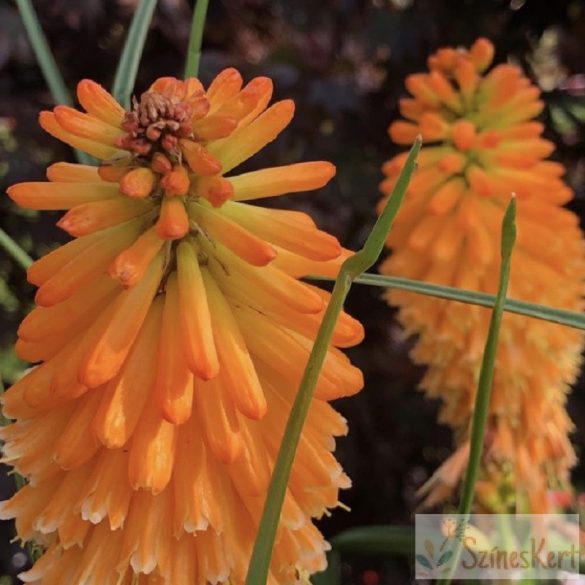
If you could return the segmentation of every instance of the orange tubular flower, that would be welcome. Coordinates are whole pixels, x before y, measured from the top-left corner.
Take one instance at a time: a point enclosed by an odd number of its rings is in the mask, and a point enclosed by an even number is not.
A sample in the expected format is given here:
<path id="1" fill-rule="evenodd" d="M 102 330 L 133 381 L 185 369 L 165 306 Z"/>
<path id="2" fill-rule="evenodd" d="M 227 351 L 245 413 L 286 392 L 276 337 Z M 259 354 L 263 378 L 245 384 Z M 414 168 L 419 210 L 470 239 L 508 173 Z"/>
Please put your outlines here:
<path id="1" fill-rule="evenodd" d="M 19 327 L 19 356 L 39 364 L 4 394 L 4 413 L 17 421 L 1 431 L 5 460 L 30 480 L 28 485 L 0 506 L 0 518 L 15 518 L 20 538 L 44 543 L 47 552 L 22 579 L 41 585 L 204 585 L 208 583 L 243 583 L 268 484 L 287 417 L 329 294 L 297 279 L 309 273 L 335 274 L 347 253 L 303 213 L 250 206 L 248 200 L 323 187 L 336 173 L 330 162 L 312 162 L 224 176 L 274 139 L 292 120 L 294 105 L 289 99 L 268 107 L 273 87 L 269 78 L 256 78 L 243 88 L 240 73 L 228 68 L 205 91 L 197 79 L 159 78 L 126 113 L 102 87 L 86 79 L 78 85 L 78 98 L 86 113 L 62 106 L 41 114 L 41 125 L 55 137 L 104 161 L 98 168 L 59 162 L 48 169 L 49 183 L 22 183 L 9 189 L 10 198 L 28 209 L 68 209 L 58 225 L 78 238 L 35 262 L 27 276 L 38 287 L 36 308 Z M 334 438 L 347 432 L 345 421 L 326 401 L 358 392 L 363 376 L 336 347 L 329 350 L 296 459 L 284 507 L 270 574 L 270 584 L 291 584 L 324 567 L 326 544 L 311 520 L 338 504 L 338 491 L 350 482 L 333 456 Z M 334 346 L 349 347 L 363 339 L 362 326 L 344 313 L 335 329 Z"/>
<path id="2" fill-rule="evenodd" d="M 407 145 L 420 133 L 427 146 L 421 151 L 416 172 L 388 243 L 392 253 L 380 269 L 384 273 L 495 294 L 499 269 L 500 222 L 512 192 L 518 197 L 518 241 L 514 252 L 509 295 L 514 298 L 582 311 L 583 280 L 585 275 L 585 247 L 576 216 L 562 207 L 573 195 L 561 178 L 565 169 L 558 163 L 546 160 L 554 145 L 541 137 L 543 126 L 531 119 L 543 110 L 538 91 L 515 65 L 501 64 L 486 72 L 493 58 L 493 45 L 481 38 L 468 50 L 442 49 L 429 58 L 430 73 L 411 75 L 405 84 L 413 97 L 401 101 L 401 110 L 407 121 L 396 121 L 388 130 L 394 142 Z M 581 333 L 552 324 L 506 313 L 503 323 L 495 374 L 482 478 L 477 491 L 485 507 L 498 510 L 507 504 L 503 494 L 518 493 L 517 505 L 538 512 L 547 510 L 547 487 L 566 483 L 575 456 L 567 436 L 572 427 L 565 409 L 566 394 L 578 371 L 583 340 Z M 388 293 L 388 301 L 400 308 L 399 318 L 407 333 L 419 335 L 411 357 L 428 368 L 421 385 L 428 396 L 442 399 L 441 421 L 456 429 L 459 448 L 422 491 L 430 505 L 439 502 L 457 485 L 468 458 L 468 432 L 480 365 L 490 314 L 487 309 L 394 291 Z M 402 153 L 385 164 L 382 191 L 388 195 L 407 156 Z"/>

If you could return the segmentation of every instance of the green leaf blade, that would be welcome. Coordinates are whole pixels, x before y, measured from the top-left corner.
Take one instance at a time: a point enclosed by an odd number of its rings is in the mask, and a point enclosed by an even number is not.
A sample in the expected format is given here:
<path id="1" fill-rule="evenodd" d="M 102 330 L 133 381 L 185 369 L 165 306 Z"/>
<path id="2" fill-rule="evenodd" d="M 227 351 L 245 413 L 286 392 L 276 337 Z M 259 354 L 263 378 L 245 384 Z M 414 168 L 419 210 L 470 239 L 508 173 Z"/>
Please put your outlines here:
<path id="1" fill-rule="evenodd" d="M 246 579 L 246 585 L 264 585 L 267 581 L 275 538 L 293 462 L 304 424 L 324 360 L 332 339 L 334 329 L 353 280 L 376 261 L 406 192 L 415 164 L 416 157 L 420 148 L 420 140 L 416 140 L 395 187 L 393 193 L 361 250 L 343 263 L 310 354 L 285 430 L 274 469 L 256 539 L 254 545 Z"/>
<path id="2" fill-rule="evenodd" d="M 112 88 L 112 95 L 127 109 L 129 108 L 131 95 L 134 88 L 139 66 L 147 36 L 157 2 L 157 0 L 141 0 L 137 8 L 131 23 L 122 53 L 116 72 Z"/>

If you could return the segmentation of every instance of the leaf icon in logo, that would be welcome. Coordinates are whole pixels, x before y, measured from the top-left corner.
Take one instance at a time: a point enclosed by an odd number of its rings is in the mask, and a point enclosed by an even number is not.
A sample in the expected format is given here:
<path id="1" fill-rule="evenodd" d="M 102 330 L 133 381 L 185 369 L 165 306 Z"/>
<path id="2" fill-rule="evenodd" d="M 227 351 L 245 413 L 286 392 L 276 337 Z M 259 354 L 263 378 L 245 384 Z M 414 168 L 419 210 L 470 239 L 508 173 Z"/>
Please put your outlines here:
<path id="1" fill-rule="evenodd" d="M 437 562 L 437 567 L 439 567 L 449 561 L 453 555 L 453 551 L 449 550 L 446 550 L 440 557 Z"/>
<path id="2" fill-rule="evenodd" d="M 427 558 L 423 555 L 416 555 L 416 561 L 423 566 L 428 569 L 432 571 L 433 567 Z"/>
<path id="3" fill-rule="evenodd" d="M 434 559 L 434 547 L 432 541 L 428 539 L 427 538 L 424 542 L 424 546 L 431 559 Z"/>

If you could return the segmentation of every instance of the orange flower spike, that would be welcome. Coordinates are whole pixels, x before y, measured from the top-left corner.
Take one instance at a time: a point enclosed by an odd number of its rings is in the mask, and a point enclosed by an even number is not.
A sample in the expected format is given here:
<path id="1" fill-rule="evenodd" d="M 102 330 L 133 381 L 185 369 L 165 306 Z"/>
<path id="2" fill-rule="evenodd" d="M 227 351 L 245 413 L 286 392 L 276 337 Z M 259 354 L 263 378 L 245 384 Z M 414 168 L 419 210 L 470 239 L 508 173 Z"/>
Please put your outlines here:
<path id="1" fill-rule="evenodd" d="M 517 298 L 580 310 L 583 304 L 581 294 L 585 273 L 585 245 L 571 213 L 559 207 L 573 196 L 570 190 L 560 179 L 564 170 L 556 163 L 542 160 L 551 154 L 554 145 L 541 138 L 543 125 L 530 119 L 542 109 L 539 93 L 514 65 L 502 64 L 487 72 L 495 50 L 487 39 L 479 39 L 470 50 L 441 50 L 429 58 L 430 76 L 420 75 L 407 85 L 415 97 L 404 113 L 412 120 L 394 122 L 390 136 L 402 144 L 421 131 L 439 142 L 422 148 L 405 204 L 387 243 L 393 252 L 380 268 L 383 273 L 412 278 L 424 278 L 445 285 L 493 293 L 497 287 L 501 217 L 513 191 L 520 200 L 517 221 L 519 233 L 517 252 L 522 257 L 512 274 L 510 286 Z M 546 493 L 550 485 L 568 484 L 574 457 L 567 436 L 570 426 L 564 405 L 567 386 L 575 377 L 585 339 L 578 332 L 559 343 L 555 326 L 514 318 L 502 325 L 503 344 L 498 351 L 496 372 L 509 372 L 495 377 L 488 433 L 492 438 L 481 472 L 483 507 L 502 506 L 496 495 L 511 487 L 538 513 L 548 512 Z M 461 442 L 458 450 L 438 471 L 423 490 L 426 504 L 439 503 L 456 488 L 468 453 L 467 432 L 482 348 L 488 325 L 485 314 L 472 307 L 445 308 L 444 302 L 395 291 L 388 293 L 388 300 L 400 308 L 399 318 L 408 333 L 418 335 L 412 358 L 429 367 L 421 385 L 428 395 L 443 400 L 442 420 L 452 426 Z M 388 196 L 405 161 L 401 154 L 384 165 L 383 192 Z M 273 265 L 279 266 L 288 260 L 280 252 Z M 556 454 L 553 465 L 546 452 L 552 445 Z M 529 371 L 521 366 L 530 356 L 534 366 Z M 451 90 L 455 91 L 463 109 L 457 110 Z M 449 124 L 449 131 L 440 136 L 440 123 Z M 433 101 L 427 82 L 441 101 Z M 549 424 L 534 424 L 535 416 Z M 555 223 L 567 221 L 567 230 Z M 530 387 L 530 394 L 518 390 Z"/>
<path id="2" fill-rule="evenodd" d="M 178 165 L 170 172 L 165 175 L 161 180 L 160 184 L 167 196 L 182 196 L 186 195 L 190 187 L 190 181 L 188 171 L 182 166 Z"/>
<path id="3" fill-rule="evenodd" d="M 157 178 L 150 168 L 143 167 L 138 167 L 125 174 L 120 180 L 120 190 L 123 194 L 133 198 L 145 198 L 149 196 L 153 190 Z"/>
<path id="4" fill-rule="evenodd" d="M 205 149 L 202 145 L 190 140 L 184 139 L 179 141 L 180 146 L 183 154 L 192 171 L 198 175 L 205 176 L 210 175 L 214 175 L 220 172 L 222 168 L 218 160 Z"/>
<path id="5" fill-rule="evenodd" d="M 296 279 L 311 272 L 335 276 L 348 255 L 304 213 L 248 206 L 244 201 L 322 187 L 335 173 L 333 165 L 324 162 L 304 163 L 227 177 L 222 175 L 272 141 L 292 118 L 293 102 L 284 101 L 266 110 L 272 94 L 272 81 L 257 77 L 242 89 L 241 75 L 227 69 L 205 91 L 198 80 L 159 79 L 124 112 L 101 87 L 87 80 L 79 84 L 79 97 L 87 115 L 63 107 L 41 114 L 41 123 L 52 135 L 105 161 L 99 168 L 59 163 L 47 170 L 50 182 L 11 187 L 10 197 L 28 208 L 70 210 L 59 223 L 78 238 L 35 262 L 28 272 L 29 281 L 40 286 L 36 297 L 41 305 L 22 323 L 17 351 L 42 363 L 9 389 L 2 400 L 6 413 L 20 420 L 1 432 L 5 455 L 32 483 L 7 503 L 0 503 L 1 518 L 15 518 L 20 538 L 34 537 L 36 528 L 46 533 L 49 549 L 25 578 L 37 582 L 156 583 L 160 585 L 192 585 L 192 581 L 227 583 L 244 581 L 255 529 L 286 418 L 328 298 L 327 293 Z M 299 452 L 284 506 L 283 535 L 272 562 L 273 581 L 284 584 L 324 566 L 326 545 L 310 520 L 338 504 L 338 490 L 350 485 L 331 453 L 335 436 L 346 433 L 346 424 L 321 400 L 352 394 L 362 386 L 361 374 L 332 346 Z M 362 340 L 363 328 L 345 315 L 335 329 L 333 344 L 344 348 Z M 225 203 L 237 197 L 237 214 Z M 557 181 L 554 168 L 546 175 Z"/>
<path id="6" fill-rule="evenodd" d="M 184 203 L 179 197 L 166 197 L 162 200 L 160 215 L 156 225 L 156 232 L 159 238 L 170 240 L 174 240 L 182 238 L 188 233 L 190 228 L 189 219 Z"/>
<path id="7" fill-rule="evenodd" d="M 133 286 L 141 280 L 152 261 L 160 251 L 164 243 L 164 239 L 159 236 L 158 231 L 154 228 L 150 228 L 141 235 L 131 246 L 127 248 L 117 256 L 107 271 L 111 277 L 119 280 L 122 285 L 126 288 Z"/>
<path id="8" fill-rule="evenodd" d="M 181 311 L 184 316 L 181 327 L 186 359 L 189 367 L 197 376 L 205 380 L 213 379 L 219 373 L 219 365 L 215 343 L 212 332 L 209 304 L 203 283 L 199 261 L 194 247 L 190 242 L 185 241 L 180 243 L 177 249 L 177 264 L 179 296 Z"/>

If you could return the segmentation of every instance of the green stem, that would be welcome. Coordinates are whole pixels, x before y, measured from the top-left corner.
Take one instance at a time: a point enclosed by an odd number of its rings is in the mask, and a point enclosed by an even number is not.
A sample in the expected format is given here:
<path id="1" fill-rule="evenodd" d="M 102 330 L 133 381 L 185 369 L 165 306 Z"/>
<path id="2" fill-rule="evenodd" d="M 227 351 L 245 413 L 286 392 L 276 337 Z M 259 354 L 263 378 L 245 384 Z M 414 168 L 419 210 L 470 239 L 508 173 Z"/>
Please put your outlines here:
<path id="1" fill-rule="evenodd" d="M 73 101 L 51 51 L 46 38 L 38 20 L 35 10 L 30 0 L 16 0 L 17 5 L 30 42 L 44 77 L 55 103 L 60 104 L 72 105 Z M 74 148 L 74 153 L 78 162 L 85 164 L 90 164 L 93 160 L 86 154 Z"/>
<path id="2" fill-rule="evenodd" d="M 385 276 L 376 274 L 366 273 L 355 279 L 355 283 L 379 287 L 392 288 L 412 292 L 419 294 L 486 307 L 494 307 L 496 295 L 439 285 L 400 277 Z M 567 326 L 585 331 L 585 314 L 565 309 L 561 309 L 513 299 L 507 299 L 504 306 L 505 311 Z M 327 276 L 310 276 L 309 279 L 331 281 L 336 280 Z"/>
<path id="3" fill-rule="evenodd" d="M 491 320 L 481 366 L 471 428 L 470 449 L 469 459 L 458 513 L 463 516 L 464 526 L 470 517 L 474 498 L 475 488 L 480 469 L 489 410 L 499 336 L 510 275 L 511 258 L 516 236 L 515 220 L 516 208 L 516 201 L 514 197 L 510 203 L 503 218 L 501 246 L 501 264 L 498 289 Z M 458 540 L 452 566 L 453 570 L 458 564 L 462 549 L 462 543 Z M 450 585 L 452 578 L 452 574 L 445 579 L 439 580 L 439 585 Z"/>
<path id="4" fill-rule="evenodd" d="M 127 109 L 129 108 L 131 94 L 134 88 L 139 66 L 147 36 L 157 2 L 157 0 L 141 0 L 137 7 L 129 29 L 125 43 L 115 76 L 112 88 L 112 95 Z"/>
<path id="5" fill-rule="evenodd" d="M 323 363 L 331 342 L 333 331 L 347 295 L 354 279 L 374 264 L 377 259 L 401 204 L 414 169 L 416 157 L 421 147 L 421 141 L 419 137 L 413 147 L 392 195 L 361 250 L 344 262 L 334 286 L 333 291 L 304 372 L 296 398 L 289 417 L 280 447 L 252 555 L 245 585 L 260 585 L 266 583 L 278 524 L 297 447 Z"/>
<path id="6" fill-rule="evenodd" d="M 25 270 L 32 264 L 33 260 L 4 230 L 0 228 L 0 247 L 4 248 L 21 267 Z"/>
<path id="7" fill-rule="evenodd" d="M 201 54 L 201 48 L 205 23 L 209 0 L 197 0 L 194 10 L 192 24 L 189 41 L 184 75 L 185 79 L 192 77 L 198 77 Z"/>
<path id="8" fill-rule="evenodd" d="M 72 99 L 61 75 L 39 22 L 34 8 L 30 0 L 16 0 L 17 5 L 30 42 L 47 84 L 56 103 L 63 104 L 72 105 Z"/>

